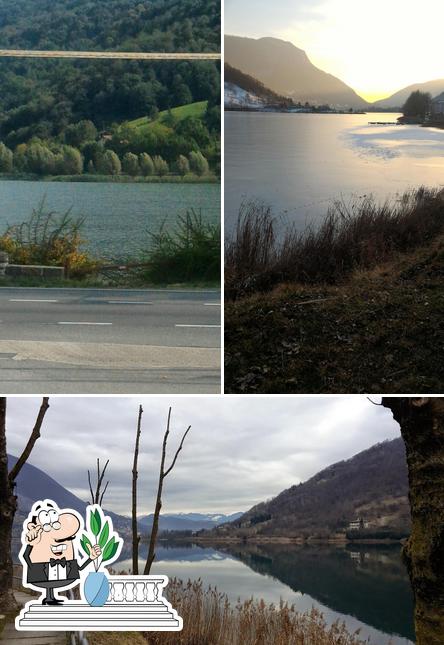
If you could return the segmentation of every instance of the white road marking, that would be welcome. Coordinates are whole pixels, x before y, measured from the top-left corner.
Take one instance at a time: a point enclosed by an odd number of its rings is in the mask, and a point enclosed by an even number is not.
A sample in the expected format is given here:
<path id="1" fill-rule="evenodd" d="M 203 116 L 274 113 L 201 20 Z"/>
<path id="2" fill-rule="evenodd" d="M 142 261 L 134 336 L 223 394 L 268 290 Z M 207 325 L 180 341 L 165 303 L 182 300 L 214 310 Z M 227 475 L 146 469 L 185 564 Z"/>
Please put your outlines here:
<path id="1" fill-rule="evenodd" d="M 220 308 L 221 304 L 222 303 L 204 303 L 204 306 L 219 306 Z"/>
<path id="2" fill-rule="evenodd" d="M 28 302 L 41 303 L 39 302 L 46 303 L 57 303 L 58 301 L 59 300 L 51 299 L 11 299 L 8 301 L 13 302 Z"/>
<path id="3" fill-rule="evenodd" d="M 136 305 L 152 305 L 153 303 L 154 302 L 144 301 L 122 301 L 118 300 L 116 301 L 107 301 L 109 305 L 110 304 L 117 304 Z"/>
<path id="4" fill-rule="evenodd" d="M 175 327 L 194 328 L 220 328 L 221 326 L 222 325 L 218 325 L 198 324 L 176 324 Z"/>
<path id="5" fill-rule="evenodd" d="M 63 322 L 59 322 L 56 324 L 63 325 L 97 325 L 102 326 L 111 325 L 114 323 L 108 322 L 83 322 L 65 321 L 61 321 Z"/>

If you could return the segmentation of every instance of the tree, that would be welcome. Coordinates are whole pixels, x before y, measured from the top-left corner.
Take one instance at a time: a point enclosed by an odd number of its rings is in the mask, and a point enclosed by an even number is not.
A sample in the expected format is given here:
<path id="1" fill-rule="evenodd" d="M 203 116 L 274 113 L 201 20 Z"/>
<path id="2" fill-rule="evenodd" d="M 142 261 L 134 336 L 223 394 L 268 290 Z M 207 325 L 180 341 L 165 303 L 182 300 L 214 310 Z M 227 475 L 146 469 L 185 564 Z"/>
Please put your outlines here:
<path id="1" fill-rule="evenodd" d="M 133 575 L 138 575 L 138 552 L 140 537 L 138 533 L 137 516 L 137 494 L 138 462 L 139 446 L 141 431 L 141 422 L 143 411 L 141 404 L 139 410 L 134 455 L 132 475 L 132 561 L 133 559 L 132 571 Z"/>
<path id="2" fill-rule="evenodd" d="M 13 154 L 11 150 L 2 143 L 0 141 L 0 173 L 8 173 L 12 171 L 13 165 Z"/>
<path id="3" fill-rule="evenodd" d="M 425 93 L 418 90 L 413 92 L 412 92 L 406 101 L 402 109 L 404 116 L 409 117 L 417 117 L 423 119 L 430 112 L 431 104 L 431 97 L 430 93 Z"/>
<path id="4" fill-rule="evenodd" d="M 121 170 L 121 164 L 120 160 L 118 156 L 115 152 L 111 150 L 106 150 L 103 154 L 99 159 L 99 171 L 104 174 L 109 175 L 116 175 L 120 174 Z"/>
<path id="5" fill-rule="evenodd" d="M 177 172 L 181 175 L 183 176 L 190 172 L 190 166 L 188 160 L 185 156 L 181 155 L 180 155 L 177 160 L 176 164 Z"/>
<path id="6" fill-rule="evenodd" d="M 191 171 L 200 176 L 207 174 L 209 170 L 208 160 L 203 156 L 201 152 L 192 151 L 189 156 L 189 163 Z"/>
<path id="7" fill-rule="evenodd" d="M 417 398 L 397 397 L 382 397 L 382 405 L 391 410 L 394 418 L 400 425 L 401 433 L 405 443 L 409 478 L 409 498 L 411 510 L 412 528 L 410 537 L 404 549 L 404 553 L 415 598 L 415 625 L 417 645 L 441 645 L 444 632 L 444 486 L 444 397 Z"/>
<path id="8" fill-rule="evenodd" d="M 154 170 L 157 175 L 162 176 L 166 175 L 169 171 L 169 167 L 168 164 L 161 156 L 157 155 L 153 159 Z"/>
<path id="9" fill-rule="evenodd" d="M 158 533 L 160 512 L 162 507 L 162 495 L 164 482 L 166 478 L 172 471 L 177 461 L 178 456 L 182 449 L 185 439 L 191 428 L 190 425 L 184 433 L 171 465 L 165 470 L 166 453 L 168 438 L 170 430 L 171 408 L 169 408 L 166 431 L 165 432 L 163 441 L 160 468 L 156 501 L 147 559 L 144 571 L 144 575 L 149 575 L 152 564 L 155 558 L 155 547 Z"/>
<path id="10" fill-rule="evenodd" d="M 141 172 L 143 176 L 151 176 L 154 172 L 154 166 L 153 161 L 149 154 L 145 153 L 141 153 L 139 156 L 139 164 Z"/>
<path id="11" fill-rule="evenodd" d="M 97 458 L 97 476 L 96 489 L 94 493 L 93 491 L 91 479 L 91 474 L 88 468 L 88 481 L 91 497 L 91 504 L 102 505 L 103 499 L 109 484 L 108 480 L 102 492 L 102 486 L 103 480 L 107 467 L 109 463 L 109 459 L 107 460 L 103 469 L 100 469 L 100 460 L 101 459 Z"/>
<path id="12" fill-rule="evenodd" d="M 14 492 L 15 482 L 22 468 L 27 461 L 40 434 L 41 429 L 45 415 L 49 407 L 48 397 L 43 398 L 35 423 L 24 450 L 12 469 L 8 472 L 7 446 L 6 439 L 6 417 L 7 401 L 6 397 L 0 397 L 0 611 L 9 612 L 18 609 L 13 594 L 13 569 L 11 551 L 12 528 L 15 514 L 17 509 L 17 498 Z"/>
<path id="13" fill-rule="evenodd" d="M 139 175 L 139 164 L 137 155 L 130 152 L 128 152 L 123 156 L 122 163 L 122 169 L 124 173 L 133 176 Z"/>
<path id="14" fill-rule="evenodd" d="M 53 174 L 55 169 L 56 157 L 50 149 L 39 141 L 33 141 L 27 146 L 25 154 L 25 169 L 32 173 L 40 175 L 49 175 Z"/>
<path id="15" fill-rule="evenodd" d="M 56 166 L 58 174 L 65 175 L 75 175 L 82 174 L 83 170 L 83 159 L 81 153 L 77 149 L 70 146 L 64 146 L 62 152 L 58 157 Z"/>
<path id="16" fill-rule="evenodd" d="M 82 120 L 77 123 L 67 126 L 65 133 L 65 140 L 67 144 L 78 148 L 82 143 L 94 141 L 97 137 L 97 130 L 93 122 L 89 120 Z"/>

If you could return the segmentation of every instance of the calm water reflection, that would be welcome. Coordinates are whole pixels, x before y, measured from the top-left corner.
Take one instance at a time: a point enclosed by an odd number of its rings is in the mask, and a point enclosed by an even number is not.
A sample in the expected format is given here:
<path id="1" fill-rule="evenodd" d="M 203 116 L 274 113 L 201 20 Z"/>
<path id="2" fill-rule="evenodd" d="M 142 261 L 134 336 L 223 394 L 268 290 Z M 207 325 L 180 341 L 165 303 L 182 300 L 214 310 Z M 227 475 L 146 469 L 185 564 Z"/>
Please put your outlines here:
<path id="1" fill-rule="evenodd" d="M 221 189 L 219 184 L 193 184 L 105 183 L 9 181 L 0 181 L 0 231 L 4 230 L 6 224 L 20 223 L 28 219 L 32 211 L 45 195 L 48 209 L 64 212 L 72 207 L 72 215 L 86 217 L 83 233 L 89 248 L 101 256 L 121 259 L 139 253 L 142 244 L 148 242 L 147 231 L 157 231 L 164 221 L 174 224 L 178 215 L 184 215 L 187 209 L 201 210 L 203 218 L 213 223 L 218 223 L 220 219 L 220 193 Z"/>
<path id="2" fill-rule="evenodd" d="M 351 631 L 360 628 L 362 636 L 369 637 L 373 645 L 405 645 L 414 641 L 413 618 L 413 601 L 407 574 L 401 559 L 399 546 L 391 547 L 340 548 L 320 547 L 296 547 L 292 545 L 234 545 L 222 548 L 210 548 L 193 545 L 176 545 L 159 546 L 153 572 L 184 579 L 202 579 L 205 585 L 212 585 L 225 592 L 234 601 L 253 597 L 276 603 L 282 598 L 303 611 L 311 609 L 313 605 L 321 610 L 329 622 L 339 619 L 344 620 Z M 130 569 L 131 565 L 128 552 L 120 567 Z"/>
<path id="3" fill-rule="evenodd" d="M 319 221 L 332 201 L 343 197 L 346 201 L 372 193 L 382 200 L 419 185 L 444 186 L 444 130 L 422 128 L 418 126 L 370 126 L 369 121 L 395 122 L 398 114 L 338 115 L 250 113 L 226 112 L 225 117 L 225 212 L 227 233 L 231 230 L 237 218 L 239 206 L 243 200 L 254 199 L 272 206 L 276 214 L 285 213 L 284 220 L 294 222 L 302 229 L 310 221 Z"/>

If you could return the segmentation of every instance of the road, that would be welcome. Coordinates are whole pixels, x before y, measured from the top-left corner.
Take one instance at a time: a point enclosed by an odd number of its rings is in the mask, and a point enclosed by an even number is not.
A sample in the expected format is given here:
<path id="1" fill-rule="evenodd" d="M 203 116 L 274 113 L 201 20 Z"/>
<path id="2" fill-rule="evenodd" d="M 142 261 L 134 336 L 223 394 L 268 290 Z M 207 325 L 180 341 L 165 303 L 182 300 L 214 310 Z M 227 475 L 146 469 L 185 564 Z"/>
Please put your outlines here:
<path id="1" fill-rule="evenodd" d="M 42 394 L 46 392 L 73 394 L 98 393 L 220 393 L 220 350 L 221 328 L 220 292 L 215 290 L 160 290 L 25 288 L 0 287 L 0 388 L 3 393 Z"/>

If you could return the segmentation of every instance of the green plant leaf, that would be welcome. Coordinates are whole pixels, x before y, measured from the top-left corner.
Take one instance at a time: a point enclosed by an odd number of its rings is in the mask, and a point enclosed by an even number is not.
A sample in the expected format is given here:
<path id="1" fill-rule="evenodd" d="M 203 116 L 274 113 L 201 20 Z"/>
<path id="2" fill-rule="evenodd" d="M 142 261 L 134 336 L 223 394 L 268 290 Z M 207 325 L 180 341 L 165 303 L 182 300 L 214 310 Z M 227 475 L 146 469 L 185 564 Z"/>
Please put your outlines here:
<path id="1" fill-rule="evenodd" d="M 102 561 L 106 561 L 111 559 L 115 554 L 117 551 L 118 545 L 115 541 L 114 535 L 109 542 L 106 545 L 103 551 L 102 556 Z"/>
<path id="2" fill-rule="evenodd" d="M 88 546 L 92 546 L 90 541 L 86 535 L 83 535 L 80 541 L 81 543 L 81 545 L 85 553 L 86 553 L 89 557 L 90 553 Z"/>
<path id="3" fill-rule="evenodd" d="M 90 528 L 92 532 L 95 536 L 97 536 L 100 530 L 95 513 L 96 512 L 91 511 L 90 514 L 90 520 L 89 522 Z"/>
<path id="4" fill-rule="evenodd" d="M 109 535 L 109 526 L 108 521 L 106 521 L 103 526 L 99 539 L 99 546 L 103 549 L 105 546 L 107 542 Z"/>
<path id="5" fill-rule="evenodd" d="M 94 534 L 97 536 L 101 530 L 102 520 L 101 514 L 99 512 L 97 508 L 94 512 L 97 524 L 97 532 Z"/>

